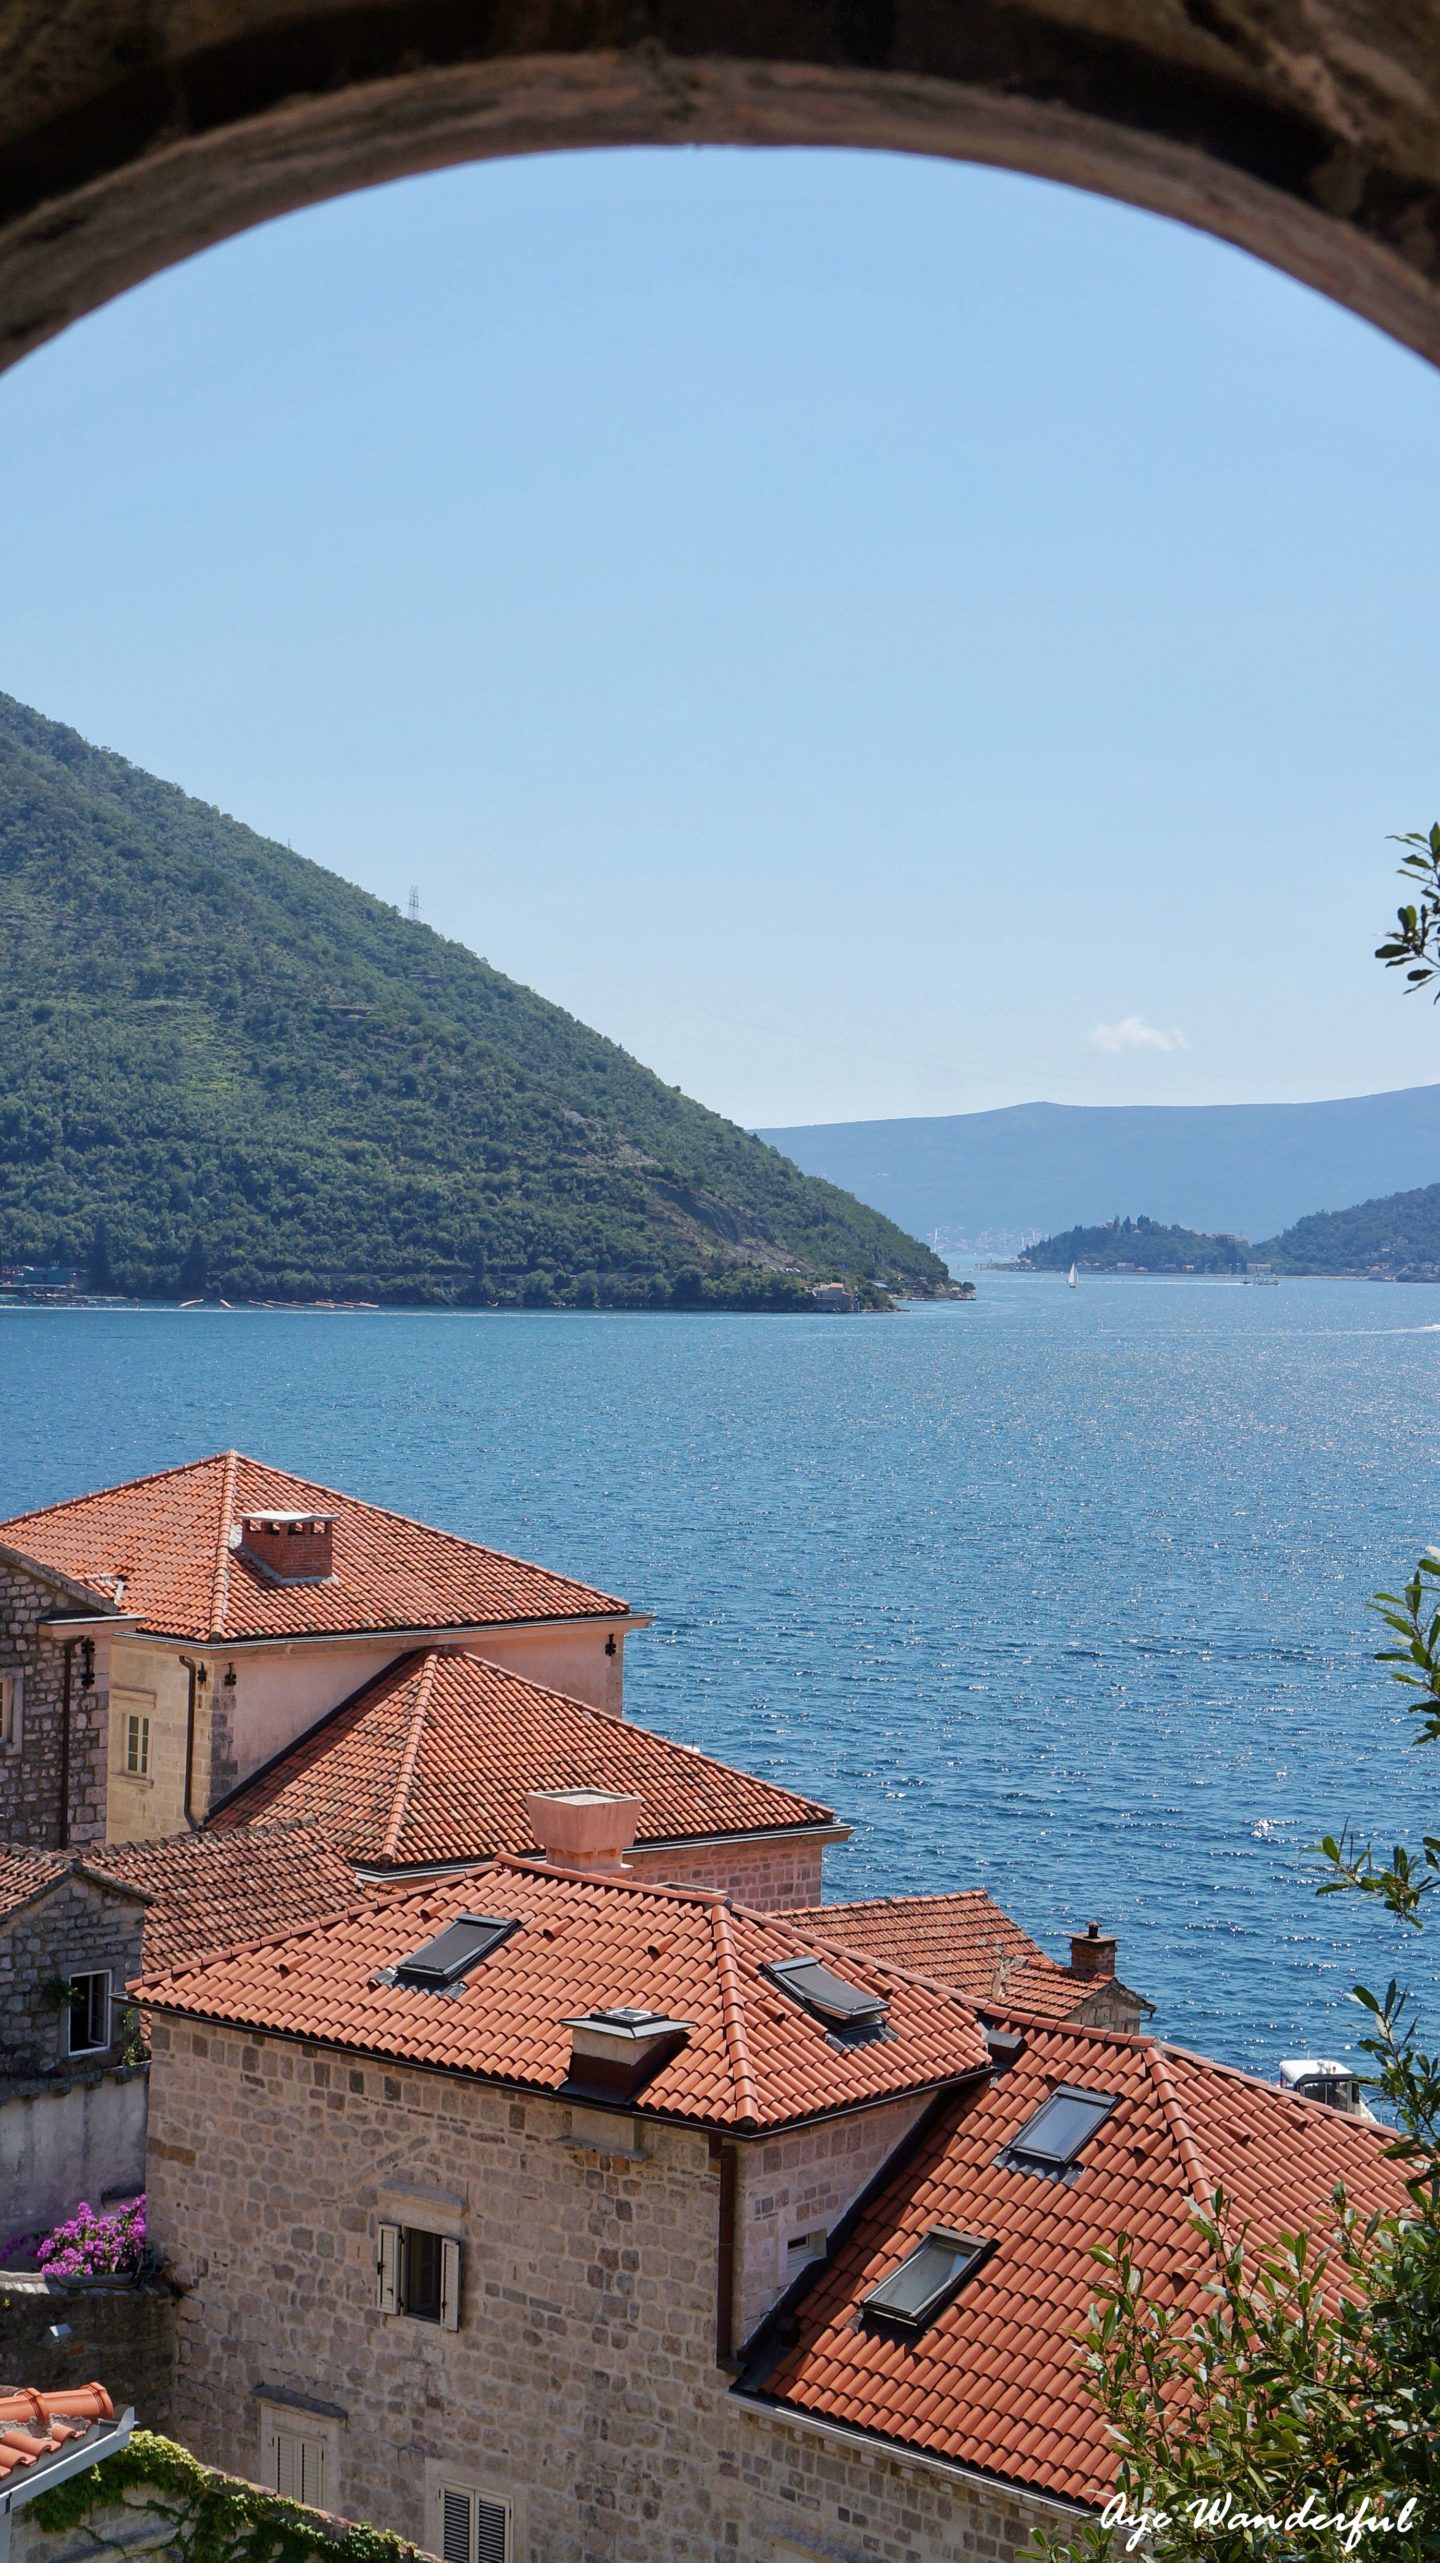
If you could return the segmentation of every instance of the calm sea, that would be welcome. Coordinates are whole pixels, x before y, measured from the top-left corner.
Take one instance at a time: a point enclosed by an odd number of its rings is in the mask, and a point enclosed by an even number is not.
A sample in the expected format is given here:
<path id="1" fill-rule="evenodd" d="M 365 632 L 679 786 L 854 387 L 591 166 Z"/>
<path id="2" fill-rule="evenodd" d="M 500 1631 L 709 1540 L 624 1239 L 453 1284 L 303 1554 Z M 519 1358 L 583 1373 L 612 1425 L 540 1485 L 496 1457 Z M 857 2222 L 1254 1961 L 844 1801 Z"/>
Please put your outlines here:
<path id="1" fill-rule="evenodd" d="M 1346 1820 L 1385 1843 L 1436 1828 L 1440 1748 L 1414 1748 L 1399 1694 L 1376 1665 L 1366 1599 L 1440 1535 L 1440 1289 L 1315 1282 L 1262 1291 L 1220 1283 L 981 1278 L 977 1302 L 875 1319 L 34 1311 L 0 1319 L 0 1512 L 8 1513 L 229 1445 L 597 1582 L 656 1614 L 626 1651 L 634 1717 L 832 1802 L 855 1829 L 828 1872 L 834 1895 L 983 1884 L 1052 1949 L 1093 1916 L 1119 1932 L 1123 1976 L 1155 2000 L 1164 2032 L 1269 2075 L 1281 2054 L 1354 2051 L 1353 1980 L 1397 1971 L 1440 2000 L 1440 1932 L 1403 1943 L 1350 1899 L 1315 1900 L 1304 1851 Z"/>

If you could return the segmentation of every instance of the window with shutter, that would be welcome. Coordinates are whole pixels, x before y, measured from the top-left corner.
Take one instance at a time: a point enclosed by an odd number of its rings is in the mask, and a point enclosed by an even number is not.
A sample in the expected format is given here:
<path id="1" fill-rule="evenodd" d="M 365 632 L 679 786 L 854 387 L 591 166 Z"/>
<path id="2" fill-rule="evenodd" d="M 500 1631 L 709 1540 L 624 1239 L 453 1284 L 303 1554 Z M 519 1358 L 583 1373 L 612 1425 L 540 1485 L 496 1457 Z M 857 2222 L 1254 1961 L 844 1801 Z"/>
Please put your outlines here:
<path id="1" fill-rule="evenodd" d="M 442 2239 L 440 2250 L 440 2327 L 456 2332 L 459 2327 L 460 2283 L 460 2247 L 458 2240 Z"/>
<path id="2" fill-rule="evenodd" d="M 400 2309 L 401 2227 L 383 2222 L 378 2230 L 377 2287 L 377 2307 L 382 2314 L 395 2315 Z"/>
<path id="3" fill-rule="evenodd" d="M 274 2460 L 275 2488 L 284 2497 L 318 2508 L 325 2507 L 325 2445 L 323 2439 L 311 2438 L 287 2429 L 277 2429 L 274 2434 Z"/>
<path id="4" fill-rule="evenodd" d="M 446 2484 L 440 2489 L 442 2563 L 513 2563 L 511 2503 L 492 2499 L 468 2487 Z"/>
<path id="5" fill-rule="evenodd" d="M 461 2278 L 461 2244 L 456 2240 L 422 2228 L 384 2224 L 378 2227 L 377 2304 L 383 2314 L 401 2314 L 454 2331 L 459 2329 Z"/>

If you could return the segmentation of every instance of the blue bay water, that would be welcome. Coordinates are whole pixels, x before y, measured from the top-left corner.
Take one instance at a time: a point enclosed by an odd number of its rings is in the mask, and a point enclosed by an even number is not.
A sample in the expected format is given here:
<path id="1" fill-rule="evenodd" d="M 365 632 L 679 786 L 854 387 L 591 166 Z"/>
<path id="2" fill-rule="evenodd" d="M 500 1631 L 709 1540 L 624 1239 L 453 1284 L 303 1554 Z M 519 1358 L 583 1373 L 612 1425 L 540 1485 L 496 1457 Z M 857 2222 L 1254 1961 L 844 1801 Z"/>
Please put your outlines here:
<path id="1" fill-rule="evenodd" d="M 1057 1282 L 982 1276 L 975 1305 L 909 1309 L 888 1320 L 24 1310 L 0 1321 L 0 1510 L 6 1514 L 234 1443 L 270 1461 L 601 1583 L 657 1616 L 627 1647 L 627 1701 L 633 1717 L 832 1802 L 856 1831 L 827 1871 L 834 1896 L 983 1884 L 1055 1951 L 1093 1915 L 1119 1932 L 1123 1976 L 1154 1999 L 1164 2034 L 1270 2075 L 1282 2053 L 1353 2051 L 1359 2024 L 1347 1987 L 1398 1971 L 1433 2005 L 1440 1990 L 1440 1941 L 1400 1937 L 1352 1899 L 1315 1900 L 1305 1847 L 1346 1821 L 1385 1844 L 1436 1828 L 1440 1748 L 1418 1749 L 1365 1604 L 1440 1533 L 1440 1290 L 1319 1281 L 1261 1290 L 1204 1282 Z"/>

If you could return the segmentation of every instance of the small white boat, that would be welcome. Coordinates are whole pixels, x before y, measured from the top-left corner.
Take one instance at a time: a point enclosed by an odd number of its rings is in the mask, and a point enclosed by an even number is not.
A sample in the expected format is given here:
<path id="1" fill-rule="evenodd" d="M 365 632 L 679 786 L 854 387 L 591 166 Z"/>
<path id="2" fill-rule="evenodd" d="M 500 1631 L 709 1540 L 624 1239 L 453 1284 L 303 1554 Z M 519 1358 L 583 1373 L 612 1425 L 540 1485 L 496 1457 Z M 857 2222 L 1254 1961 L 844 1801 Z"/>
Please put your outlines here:
<path id="1" fill-rule="evenodd" d="M 1364 2099 L 1359 2079 L 1346 2064 L 1331 2059 L 1297 2058 L 1282 2060 L 1279 2067 L 1279 2085 L 1283 2089 L 1337 2111 L 1341 2114 L 1375 2124 L 1374 2117 Z"/>
<path id="2" fill-rule="evenodd" d="M 1068 1287 L 1074 1290 L 1078 1285 L 1077 1266 L 1073 1261 L 1066 1277 Z"/>

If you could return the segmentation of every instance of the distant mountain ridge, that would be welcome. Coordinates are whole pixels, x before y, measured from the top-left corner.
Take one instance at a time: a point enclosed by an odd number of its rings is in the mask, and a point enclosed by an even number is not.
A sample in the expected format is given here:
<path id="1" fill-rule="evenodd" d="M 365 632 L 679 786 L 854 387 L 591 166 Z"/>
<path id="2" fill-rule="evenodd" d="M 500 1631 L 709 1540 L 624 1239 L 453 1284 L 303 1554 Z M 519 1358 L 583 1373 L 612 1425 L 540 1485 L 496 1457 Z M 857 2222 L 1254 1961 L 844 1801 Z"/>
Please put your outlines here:
<path id="1" fill-rule="evenodd" d="M 96 1287 L 147 1296 L 324 1297 L 435 1305 L 809 1306 L 815 1279 L 842 1278 L 861 1293 L 947 1289 L 943 1265 L 889 1222 L 662 1082 L 625 1052 L 452 941 L 64 727 L 0 694 L 0 956 L 7 1004 L 0 1050 L 0 1265 L 83 1266 Z"/>
<path id="2" fill-rule="evenodd" d="M 1088 1107 L 1033 1103 L 985 1113 L 766 1129 L 759 1134 L 810 1172 L 842 1185 L 921 1236 L 978 1236 L 984 1231 L 1053 1234 L 1102 1222 L 1140 1203 L 1153 1220 L 1205 1232 L 1269 1239 L 1305 1216 L 1440 1179 L 1440 1084 L 1318 1103 L 1204 1106 Z"/>

